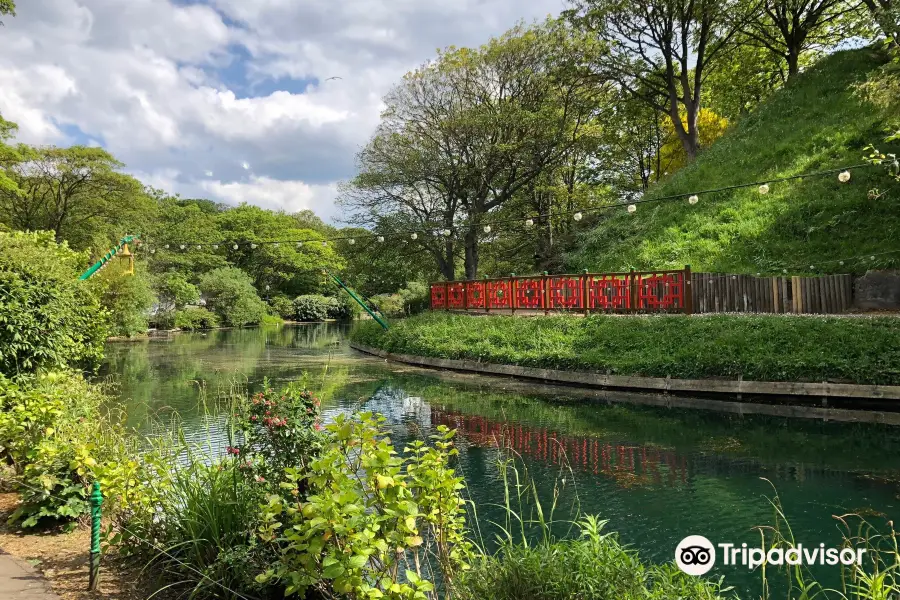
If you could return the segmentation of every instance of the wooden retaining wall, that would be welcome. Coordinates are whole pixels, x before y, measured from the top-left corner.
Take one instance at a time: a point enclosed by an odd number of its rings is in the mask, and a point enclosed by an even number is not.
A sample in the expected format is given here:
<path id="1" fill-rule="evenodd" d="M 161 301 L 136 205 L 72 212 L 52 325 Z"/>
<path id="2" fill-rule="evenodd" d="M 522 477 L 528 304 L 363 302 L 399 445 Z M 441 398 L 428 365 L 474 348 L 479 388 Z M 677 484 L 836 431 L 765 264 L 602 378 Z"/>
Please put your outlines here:
<path id="1" fill-rule="evenodd" d="M 759 277 L 719 273 L 693 273 L 691 282 L 694 313 L 742 312 L 757 313 L 840 314 L 848 310 L 853 305 L 853 277 L 848 274 L 829 275 L 814 277 Z"/>

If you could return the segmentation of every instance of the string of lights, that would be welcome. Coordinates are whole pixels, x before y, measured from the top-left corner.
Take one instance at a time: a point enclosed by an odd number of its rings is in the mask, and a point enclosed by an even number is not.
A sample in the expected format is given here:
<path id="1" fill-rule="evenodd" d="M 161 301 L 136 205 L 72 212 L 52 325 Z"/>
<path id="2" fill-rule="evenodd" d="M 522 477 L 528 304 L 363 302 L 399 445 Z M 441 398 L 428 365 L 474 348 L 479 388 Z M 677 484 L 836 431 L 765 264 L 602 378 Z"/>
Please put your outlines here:
<path id="1" fill-rule="evenodd" d="M 769 194 L 772 185 L 783 182 L 837 174 L 838 182 L 846 184 L 851 180 L 851 171 L 876 166 L 868 162 L 826 170 L 747 183 L 737 184 L 699 191 L 611 204 L 564 211 L 534 214 L 524 219 L 520 217 L 482 220 L 479 224 L 486 235 L 492 233 L 495 226 L 511 223 L 520 223 L 527 229 L 533 228 L 538 220 L 552 218 L 570 217 L 576 222 L 581 221 L 585 214 L 609 211 L 624 208 L 630 214 L 636 213 L 640 205 L 687 200 L 688 204 L 695 205 L 703 198 L 727 191 L 755 187 L 760 195 Z M 398 238 L 416 241 L 420 235 L 431 235 L 449 238 L 464 227 L 457 226 L 442 228 L 438 225 L 386 233 L 373 232 L 314 238 L 246 241 L 238 240 L 168 242 L 160 245 L 145 243 L 152 255 L 161 250 L 178 250 L 183 251 L 228 248 L 236 251 L 242 248 L 255 249 L 262 245 L 277 247 L 283 244 L 302 248 L 308 244 L 317 244 L 324 248 L 334 242 L 345 242 L 349 245 L 355 245 L 358 239 L 369 239 L 379 243 Z"/>

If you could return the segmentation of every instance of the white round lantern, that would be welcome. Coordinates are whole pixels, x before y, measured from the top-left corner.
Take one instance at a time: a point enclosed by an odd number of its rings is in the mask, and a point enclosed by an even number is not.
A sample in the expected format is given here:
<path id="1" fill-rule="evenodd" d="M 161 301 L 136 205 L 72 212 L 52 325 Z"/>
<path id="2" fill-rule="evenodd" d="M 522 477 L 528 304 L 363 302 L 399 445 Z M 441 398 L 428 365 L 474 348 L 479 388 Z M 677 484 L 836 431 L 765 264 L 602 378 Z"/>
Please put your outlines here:
<path id="1" fill-rule="evenodd" d="M 490 233 L 491 231 L 491 227 L 490 225 L 486 225 L 483 229 L 485 233 Z"/>
<path id="2" fill-rule="evenodd" d="M 350 245 L 354 245 L 355 243 L 355 239 L 352 238 L 348 240 L 348 244 Z"/>
<path id="3" fill-rule="evenodd" d="M 384 236 L 378 236 L 377 239 L 378 242 L 383 243 L 385 240 Z"/>
<path id="4" fill-rule="evenodd" d="M 525 226 L 528 228 L 529 228 L 533 227 L 534 223 L 535 222 L 531 219 L 527 219 L 525 222 Z"/>
<path id="5" fill-rule="evenodd" d="M 636 212 L 637 208 L 636 205 L 632 204 L 631 204 L 627 206 L 627 212 L 632 214 Z"/>
<path id="6" fill-rule="evenodd" d="M 417 233 L 412 233 L 410 237 L 412 241 L 413 240 L 416 240 L 418 237 Z"/>
<path id="7" fill-rule="evenodd" d="M 849 171 L 842 171 L 838 176 L 838 180 L 842 183 L 846 183 L 850 181 L 851 177 L 851 175 Z"/>
<path id="8" fill-rule="evenodd" d="M 573 219 L 576 221 L 578 221 L 582 220 L 583 216 L 581 212 L 577 212 L 573 215 Z"/>
<path id="9" fill-rule="evenodd" d="M 238 244 L 234 244 L 233 246 L 233 250 L 238 250 L 239 248 Z"/>
<path id="10" fill-rule="evenodd" d="M 688 199 L 689 204 L 694 205 L 696 205 L 699 201 L 699 197 L 696 195 L 691 195 Z"/>
<path id="11" fill-rule="evenodd" d="M 445 229 L 442 231 L 442 235 L 445 237 L 450 237 L 452 233 L 450 229 Z"/>
<path id="12" fill-rule="evenodd" d="M 763 184 L 759 186 L 758 190 L 760 194 L 764 195 L 768 193 L 770 188 L 769 188 L 768 184 Z"/>

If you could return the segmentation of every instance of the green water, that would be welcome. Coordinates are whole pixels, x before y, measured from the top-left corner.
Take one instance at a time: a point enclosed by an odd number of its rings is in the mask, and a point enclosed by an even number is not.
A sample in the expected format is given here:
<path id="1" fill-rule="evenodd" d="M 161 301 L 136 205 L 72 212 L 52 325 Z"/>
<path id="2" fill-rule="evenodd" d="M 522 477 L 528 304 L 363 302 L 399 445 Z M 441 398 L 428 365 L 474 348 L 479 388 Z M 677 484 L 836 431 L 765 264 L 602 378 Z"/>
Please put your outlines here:
<path id="1" fill-rule="evenodd" d="M 688 534 L 702 534 L 714 542 L 759 544 L 757 526 L 773 524 L 773 511 L 767 499 L 777 489 L 797 541 L 807 546 L 839 545 L 841 537 L 834 515 L 862 512 L 877 524 L 900 517 L 900 428 L 731 415 L 689 410 L 651 408 L 604 401 L 575 389 L 543 387 L 531 383 L 429 371 L 388 362 L 356 352 L 342 340 L 347 329 L 340 325 L 317 324 L 275 329 L 222 330 L 203 334 L 181 334 L 137 342 L 110 344 L 102 374 L 114 381 L 134 427 L 142 430 L 176 416 L 193 438 L 224 440 L 224 415 L 216 414 L 216 398 L 238 384 L 258 388 L 265 377 L 274 383 L 302 379 L 323 398 L 326 417 L 361 408 L 385 414 L 397 438 L 419 437 L 443 422 L 459 429 L 460 468 L 466 476 L 470 494 L 485 519 L 500 517 L 494 505 L 503 499 L 497 463 L 500 445 L 514 449 L 538 487 L 546 508 L 557 490 L 558 518 L 567 519 L 575 508 L 609 520 L 608 527 L 650 561 L 671 561 L 676 544 Z M 742 568 L 718 566 L 714 570 L 746 598 L 760 594 L 759 575 Z M 836 585 L 839 570 L 825 567 L 815 574 Z"/>

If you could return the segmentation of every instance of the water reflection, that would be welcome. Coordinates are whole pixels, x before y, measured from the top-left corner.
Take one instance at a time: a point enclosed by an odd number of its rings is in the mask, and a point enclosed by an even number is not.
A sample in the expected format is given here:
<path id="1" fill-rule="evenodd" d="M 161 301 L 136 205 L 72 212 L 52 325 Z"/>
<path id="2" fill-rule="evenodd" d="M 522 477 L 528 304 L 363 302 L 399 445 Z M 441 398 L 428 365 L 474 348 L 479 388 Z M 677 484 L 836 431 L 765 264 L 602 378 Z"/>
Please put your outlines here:
<path id="1" fill-rule="evenodd" d="M 772 481 L 785 506 L 796 539 L 807 545 L 838 543 L 840 537 L 832 515 L 858 511 L 884 519 L 900 517 L 900 437 L 896 428 L 864 424 L 830 423 L 604 403 L 572 389 L 548 388 L 537 394 L 533 384 L 425 371 L 358 354 L 341 343 L 345 328 L 321 324 L 312 326 L 217 331 L 204 335 L 177 335 L 135 343 L 110 344 L 103 376 L 114 380 L 133 426 L 147 430 L 151 421 L 177 415 L 190 439 L 221 449 L 227 442 L 227 422 L 220 402 L 235 386 L 257 390 L 266 377 L 275 384 L 301 379 L 323 399 L 325 418 L 362 409 L 384 414 L 398 444 L 429 434 L 441 423 L 458 429 L 459 469 L 465 474 L 469 493 L 484 522 L 503 519 L 497 505 L 504 500 L 498 460 L 511 450 L 520 457 L 519 465 L 536 482 L 540 499 L 547 507 L 556 499 L 561 522 L 578 512 L 601 515 L 623 539 L 651 560 L 670 561 L 675 544 L 687 534 L 703 534 L 714 542 L 757 543 L 756 526 L 773 523 L 773 511 L 765 496 L 773 494 Z M 758 574 L 718 569 L 745 596 L 759 595 Z M 556 530 L 566 532 L 565 522 Z"/>

